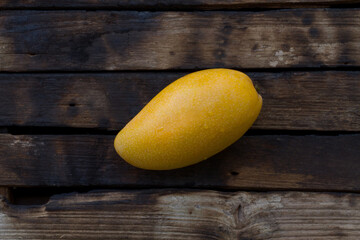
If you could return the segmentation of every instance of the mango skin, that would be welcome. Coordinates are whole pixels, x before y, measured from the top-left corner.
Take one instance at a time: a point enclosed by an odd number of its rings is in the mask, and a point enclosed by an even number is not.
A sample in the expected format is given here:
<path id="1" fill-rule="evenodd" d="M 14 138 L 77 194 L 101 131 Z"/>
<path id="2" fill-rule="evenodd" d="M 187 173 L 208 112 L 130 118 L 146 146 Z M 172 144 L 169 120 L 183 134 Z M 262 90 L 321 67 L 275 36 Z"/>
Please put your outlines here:
<path id="1" fill-rule="evenodd" d="M 262 99 L 255 89 L 251 80 L 247 75 L 238 71 L 227 69 L 209 69 L 192 73 L 177 80 L 166 87 L 147 104 L 117 135 L 114 142 L 114 146 L 118 154 L 131 165 L 139 168 L 151 170 L 169 170 L 188 166 L 204 160 L 223 150 L 241 137 L 253 124 L 260 112 L 262 105 Z"/>

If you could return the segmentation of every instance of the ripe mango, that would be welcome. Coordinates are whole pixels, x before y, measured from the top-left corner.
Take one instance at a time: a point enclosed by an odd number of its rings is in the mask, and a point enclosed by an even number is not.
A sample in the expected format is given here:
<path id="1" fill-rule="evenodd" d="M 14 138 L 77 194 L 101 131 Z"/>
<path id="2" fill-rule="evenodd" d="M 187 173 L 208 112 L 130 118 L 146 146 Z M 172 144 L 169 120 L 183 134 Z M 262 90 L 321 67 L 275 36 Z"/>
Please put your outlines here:
<path id="1" fill-rule="evenodd" d="M 139 168 L 151 170 L 166 170 L 179 168 L 191 165 L 204 160 L 223 150 L 241 137 L 251 126 L 256 119 L 262 107 L 262 99 L 255 89 L 251 80 L 247 75 L 238 71 L 227 69 L 209 69 L 189 74 L 175 81 L 166 87 L 147 104 L 117 135 L 114 142 L 115 149 L 120 156 L 131 165 Z"/>

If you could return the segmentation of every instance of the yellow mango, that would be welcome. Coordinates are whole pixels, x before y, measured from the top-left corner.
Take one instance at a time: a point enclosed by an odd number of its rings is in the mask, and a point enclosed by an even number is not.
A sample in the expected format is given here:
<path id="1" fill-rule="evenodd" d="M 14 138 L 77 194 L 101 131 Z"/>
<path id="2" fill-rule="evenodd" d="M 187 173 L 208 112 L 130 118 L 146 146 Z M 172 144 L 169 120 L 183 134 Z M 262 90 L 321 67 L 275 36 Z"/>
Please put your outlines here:
<path id="1" fill-rule="evenodd" d="M 115 149 L 120 156 L 131 165 L 139 168 L 153 170 L 166 170 L 179 168 L 191 165 L 204 160 L 223 150 L 241 137 L 251 126 L 256 119 L 262 107 L 262 99 L 255 89 L 251 80 L 247 75 L 238 71 L 227 69 L 210 69 L 192 73 L 177 80 L 166 87 L 147 104 L 117 135 L 114 142 Z"/>

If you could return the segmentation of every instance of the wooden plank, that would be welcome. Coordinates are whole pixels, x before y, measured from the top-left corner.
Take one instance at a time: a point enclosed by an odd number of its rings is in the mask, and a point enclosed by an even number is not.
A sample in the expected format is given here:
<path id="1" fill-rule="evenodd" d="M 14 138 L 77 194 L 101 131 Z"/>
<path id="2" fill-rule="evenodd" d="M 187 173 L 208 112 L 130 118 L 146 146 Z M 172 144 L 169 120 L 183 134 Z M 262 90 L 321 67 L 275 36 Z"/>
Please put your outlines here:
<path id="1" fill-rule="evenodd" d="M 150 171 L 138 169 L 129 165 L 118 157 L 113 147 L 114 136 L 86 135 L 41 135 L 29 136 L 0 134 L 0 185 L 15 186 L 102 186 L 139 187 L 201 187 L 243 189 L 294 189 L 350 191 L 359 191 L 360 172 L 355 169 L 360 169 L 360 135 L 318 136 L 245 136 L 226 150 L 208 160 L 193 166 L 176 170 L 166 171 Z"/>
<path id="2" fill-rule="evenodd" d="M 11 191 L 9 187 L 1 187 L 0 185 L 0 198 L 2 197 L 8 201 L 11 201 L 12 200 L 12 196 Z"/>
<path id="3" fill-rule="evenodd" d="M 221 240 L 246 239 L 260 240 L 264 239 L 295 240 L 306 240 L 310 239 L 325 240 L 341 239 L 358 240 L 360 233 L 360 196 L 356 194 L 334 194 L 293 192 L 265 193 L 248 193 L 244 192 L 228 193 L 212 191 L 158 190 L 136 191 L 97 192 L 78 194 L 60 195 L 52 198 L 47 204 L 38 206 L 14 206 L 0 201 L 0 236 L 2 240 L 25 239 L 100 239 L 156 239 L 217 239 Z"/>
<path id="4" fill-rule="evenodd" d="M 236 68 L 262 68 L 337 67 L 360 66 L 360 9 L 290 9 L 279 11 L 248 12 L 220 11 L 206 12 L 175 12 L 81 11 L 3 11 L 0 17 L 0 71 L 85 71 L 110 70 L 194 69 L 219 67 Z"/>
<path id="5" fill-rule="evenodd" d="M 147 102 L 167 85 L 186 73 L 161 73 L 118 73 L 96 74 L 0 74 L 0 126 L 46 126 L 51 127 L 58 126 L 111 129 L 120 130 L 134 116 L 138 113 Z M 359 104 L 360 100 L 360 72 L 327 71 L 329 72 L 311 72 L 247 73 L 253 80 L 264 100 L 262 112 L 252 129 L 320 130 L 343 131 L 360 131 L 360 123 Z"/>
<path id="6" fill-rule="evenodd" d="M 360 3 L 356 0 L 230 0 L 199 0 L 195 1 L 191 0 L 174 0 L 170 1 L 166 0 L 149 0 L 145 1 L 141 0 L 134 0 L 130 1 L 126 0 L 109 0 L 105 1 L 99 0 L 64 0 L 60 1 L 54 0 L 39 0 L 35 1 L 31 0 L 0 0 L 0 9 L 15 9 L 19 8 L 23 9 L 25 8 L 29 9 L 38 8 L 60 8 L 64 9 L 83 8 L 98 8 L 135 9 L 162 10 L 193 9 L 207 10 L 208 9 L 229 9 L 231 10 L 245 8 L 287 8 L 310 7 L 319 7 L 344 6 Z"/>

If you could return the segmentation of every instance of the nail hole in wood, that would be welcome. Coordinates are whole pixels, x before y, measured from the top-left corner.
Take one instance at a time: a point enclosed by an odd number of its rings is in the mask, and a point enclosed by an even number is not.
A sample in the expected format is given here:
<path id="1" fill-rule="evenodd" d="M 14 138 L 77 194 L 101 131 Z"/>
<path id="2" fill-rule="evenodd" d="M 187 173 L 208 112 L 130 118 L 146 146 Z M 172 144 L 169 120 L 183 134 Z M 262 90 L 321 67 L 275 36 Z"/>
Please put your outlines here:
<path id="1" fill-rule="evenodd" d="M 238 222 L 238 223 L 242 223 L 244 220 L 244 218 L 242 210 L 242 206 L 241 204 L 237 207 L 236 211 L 236 215 Z"/>

